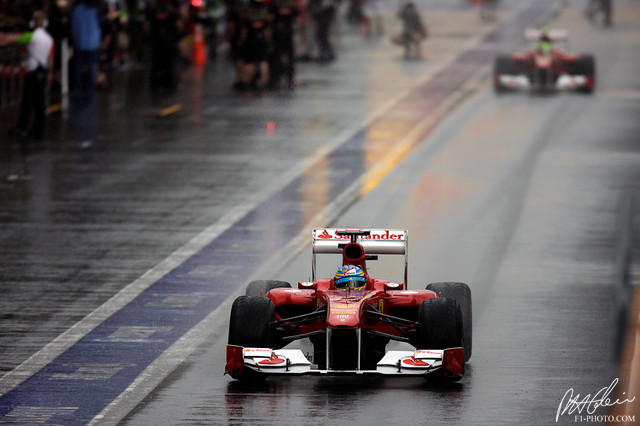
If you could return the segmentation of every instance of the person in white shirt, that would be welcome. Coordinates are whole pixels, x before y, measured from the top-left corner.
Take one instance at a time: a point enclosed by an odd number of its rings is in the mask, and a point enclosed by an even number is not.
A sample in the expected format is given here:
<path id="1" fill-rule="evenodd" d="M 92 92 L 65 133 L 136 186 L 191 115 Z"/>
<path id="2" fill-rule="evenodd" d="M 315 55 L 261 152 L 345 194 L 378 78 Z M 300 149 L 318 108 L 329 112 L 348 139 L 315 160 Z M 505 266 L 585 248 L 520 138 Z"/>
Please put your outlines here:
<path id="1" fill-rule="evenodd" d="M 36 140 L 43 137 L 45 122 L 45 101 L 47 81 L 52 68 L 53 57 L 52 52 L 54 44 L 52 36 L 45 30 L 46 16 L 42 11 L 35 11 L 32 23 L 34 31 L 23 34 L 18 39 L 18 43 L 26 45 L 27 56 L 24 62 L 26 70 L 19 117 L 15 132 L 19 136 L 24 140 L 30 133 Z M 30 123 L 33 115 L 33 125 Z"/>

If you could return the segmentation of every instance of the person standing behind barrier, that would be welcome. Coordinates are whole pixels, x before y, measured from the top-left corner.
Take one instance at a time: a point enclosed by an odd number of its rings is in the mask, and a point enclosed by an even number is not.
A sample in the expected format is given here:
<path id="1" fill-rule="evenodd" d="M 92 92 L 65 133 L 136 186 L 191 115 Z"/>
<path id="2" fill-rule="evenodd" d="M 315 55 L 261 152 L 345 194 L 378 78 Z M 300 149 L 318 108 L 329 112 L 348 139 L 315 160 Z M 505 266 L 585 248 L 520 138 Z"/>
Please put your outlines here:
<path id="1" fill-rule="evenodd" d="M 272 0 L 270 7 L 273 31 L 273 41 L 274 51 L 271 71 L 271 81 L 270 86 L 275 89 L 279 86 L 282 75 L 285 76 L 288 88 L 292 88 L 295 86 L 294 77 L 295 72 L 294 65 L 294 33 L 296 20 L 300 14 L 300 6 L 297 0 Z"/>
<path id="2" fill-rule="evenodd" d="M 46 29 L 54 39 L 55 50 L 54 55 L 53 82 L 50 91 L 58 93 L 62 93 L 63 89 L 62 63 L 64 59 L 63 56 L 63 43 L 67 43 L 70 31 L 69 24 L 68 0 L 56 0 L 52 6 L 49 15 L 49 24 Z M 63 78 L 67 81 L 68 75 Z"/>
<path id="3" fill-rule="evenodd" d="M 603 24 L 608 27 L 612 25 L 613 0 L 589 0 L 585 9 L 585 13 L 589 19 L 593 22 L 596 20 L 597 15 L 602 14 Z"/>
<path id="4" fill-rule="evenodd" d="M 480 7 L 480 16 L 481 20 L 487 22 L 496 21 L 497 4 L 498 0 L 481 0 Z"/>
<path id="5" fill-rule="evenodd" d="M 405 50 L 404 55 L 406 59 L 418 59 L 421 55 L 421 42 L 429 36 L 427 29 L 413 2 L 410 1 L 405 4 L 401 4 L 401 5 L 398 15 L 403 24 L 403 32 L 397 40 L 397 43 L 402 45 Z"/>
<path id="6" fill-rule="evenodd" d="M 46 17 L 42 11 L 35 11 L 33 17 L 34 31 L 24 34 L 18 38 L 18 43 L 26 45 L 27 57 L 24 64 L 27 71 L 24 82 L 19 118 L 16 128 L 11 132 L 24 140 L 29 134 L 31 118 L 33 114 L 33 124 L 31 128 L 32 136 L 36 139 L 42 139 L 45 125 L 45 103 L 47 79 L 51 74 L 53 63 L 52 51 L 54 46 L 53 38 L 45 29 Z"/>
<path id="7" fill-rule="evenodd" d="M 336 11 L 334 0 L 320 0 L 315 13 L 316 27 L 316 34 L 319 52 L 318 59 L 321 62 L 327 62 L 335 60 L 336 54 L 330 39 L 331 26 L 334 22 Z"/>
<path id="8" fill-rule="evenodd" d="M 80 90 L 84 87 L 88 91 L 93 91 L 96 83 L 98 62 L 100 54 L 101 38 L 101 29 L 98 12 L 98 0 L 77 0 L 76 4 L 71 13 L 71 29 L 74 53 L 73 90 Z M 83 80 L 85 69 L 86 69 L 86 83 Z"/>
<path id="9" fill-rule="evenodd" d="M 604 25 L 607 26 L 612 26 L 612 24 L 613 0 L 601 0 L 601 5 L 604 15 Z"/>
<path id="10" fill-rule="evenodd" d="M 269 12 L 266 3 L 262 0 L 250 0 L 249 8 L 246 15 L 246 19 L 241 32 L 240 41 L 241 56 L 244 62 L 243 82 L 245 88 L 255 85 L 256 88 L 261 89 L 265 88 L 269 81 L 269 69 L 268 58 L 272 45 L 272 31 L 269 24 Z M 256 67 L 258 75 L 254 84 L 256 76 Z"/>
<path id="11" fill-rule="evenodd" d="M 382 36 L 384 33 L 383 21 L 381 11 L 381 7 L 378 0 L 361 0 L 362 22 L 364 37 L 378 36 Z"/>
<path id="12" fill-rule="evenodd" d="M 235 76 L 235 80 L 232 87 L 235 91 L 244 87 L 243 79 L 244 81 L 244 61 L 241 54 L 240 41 L 240 37 L 242 29 L 242 25 L 246 18 L 248 7 L 243 0 L 226 0 L 226 35 L 229 46 L 229 59 L 234 63 Z"/>
<path id="13" fill-rule="evenodd" d="M 305 61 L 310 61 L 314 59 L 317 48 L 316 27 L 317 22 L 315 18 L 319 5 L 322 0 L 306 0 L 300 22 L 300 33 L 301 37 L 300 40 L 302 44 L 303 50 L 302 54 L 298 58 L 298 60 Z"/>
<path id="14" fill-rule="evenodd" d="M 177 86 L 177 69 L 178 65 L 180 33 L 183 25 L 180 14 L 180 6 L 176 0 L 157 0 L 149 6 L 148 13 L 149 31 L 151 47 L 151 60 L 150 81 L 152 90 L 160 89 L 170 92 L 174 91 Z"/>

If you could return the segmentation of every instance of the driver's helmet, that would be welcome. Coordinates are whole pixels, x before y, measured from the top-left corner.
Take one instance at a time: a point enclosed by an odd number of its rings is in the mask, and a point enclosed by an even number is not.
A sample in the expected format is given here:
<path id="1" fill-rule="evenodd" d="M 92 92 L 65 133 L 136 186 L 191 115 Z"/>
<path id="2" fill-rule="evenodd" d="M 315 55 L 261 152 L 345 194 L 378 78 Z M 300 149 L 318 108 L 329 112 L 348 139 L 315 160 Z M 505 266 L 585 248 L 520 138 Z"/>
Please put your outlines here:
<path id="1" fill-rule="evenodd" d="M 552 49 L 552 40 L 549 34 L 548 28 L 543 26 L 540 30 L 541 35 L 540 36 L 538 46 L 538 50 L 542 53 L 547 54 L 551 53 Z"/>
<path id="2" fill-rule="evenodd" d="M 334 277 L 334 284 L 336 288 L 350 288 L 356 290 L 362 290 L 366 285 L 366 277 L 364 271 L 360 267 L 353 265 L 344 265 L 338 269 Z"/>
<path id="3" fill-rule="evenodd" d="M 552 51 L 552 46 L 550 42 L 541 41 L 539 44 L 538 49 L 540 53 L 546 54 L 550 54 Z"/>

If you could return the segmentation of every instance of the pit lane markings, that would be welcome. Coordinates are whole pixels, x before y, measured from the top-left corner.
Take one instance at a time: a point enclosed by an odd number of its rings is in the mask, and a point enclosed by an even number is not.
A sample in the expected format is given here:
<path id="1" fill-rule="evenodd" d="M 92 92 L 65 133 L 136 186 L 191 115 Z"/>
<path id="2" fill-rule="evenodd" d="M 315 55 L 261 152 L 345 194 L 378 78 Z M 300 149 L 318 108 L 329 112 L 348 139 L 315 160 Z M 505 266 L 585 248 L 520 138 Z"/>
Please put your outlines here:
<path id="1" fill-rule="evenodd" d="M 356 130 L 368 126 L 410 93 L 426 83 L 436 72 L 455 62 L 459 56 L 455 55 L 403 93 L 383 106 L 362 123 L 346 130 L 340 136 L 315 155 L 283 175 L 279 185 L 272 190 L 258 195 L 233 209 L 220 221 L 208 228 L 156 267 L 145 274 L 117 294 L 104 305 L 97 309 L 23 364 L 0 380 L 0 394 L 5 389 L 11 389 L 38 371 L 60 354 L 77 342 L 155 283 L 161 281 L 166 274 L 176 269 L 238 222 L 263 201 L 272 198 L 305 170 L 343 145 L 347 145 L 355 137 Z M 220 327 L 220 322 L 211 320 L 215 318 L 226 318 L 232 298 L 231 296 L 216 308 L 204 319 L 181 337 L 153 362 L 107 407 L 95 417 L 94 421 L 119 419 L 141 400 L 141 394 L 145 395 L 164 379 L 165 375 L 179 365 L 197 346 L 207 336 Z M 341 210 L 335 206 L 343 206 L 349 203 L 361 188 L 363 178 L 352 185 L 350 189 L 337 196 L 336 200 L 316 217 L 319 221 L 326 221 Z M 308 230 L 302 230 L 286 247 L 296 246 L 300 250 L 308 244 Z M 461 55 L 472 46 L 472 40 L 460 50 Z M 487 34 L 478 35 L 478 41 Z M 278 265 L 264 266 L 274 268 Z M 437 107 L 433 112 L 439 112 Z"/>
<path id="2" fill-rule="evenodd" d="M 481 85 L 490 69 L 489 65 L 476 71 L 458 91 L 454 92 L 433 111 L 433 123 L 428 119 L 422 121 L 405 138 L 392 155 L 393 159 L 382 158 L 373 169 L 354 182 L 321 211 L 282 248 L 271 256 L 271 262 L 259 267 L 245 282 L 271 275 L 283 267 L 290 257 L 302 251 L 309 243 L 308 238 L 314 223 L 325 223 L 334 220 L 350 201 L 362 195 L 363 187 L 367 191 L 371 191 L 391 169 L 391 165 L 399 163 L 411 151 L 410 146 L 423 140 L 418 135 L 424 136 L 437 121 L 459 102 L 471 94 Z M 203 341 L 221 339 L 228 330 L 224 329 L 233 300 L 244 292 L 244 288 L 238 287 L 215 309 L 180 338 L 146 368 L 126 389 L 88 424 L 97 425 L 104 421 L 116 422 L 136 407 L 139 402 L 162 383 L 166 374 L 178 367 Z M 374 113 L 360 128 L 368 128 L 380 116 L 409 95 L 413 90 L 426 84 L 438 71 L 456 61 L 457 56 L 441 64 L 442 66 L 382 108 Z M 299 167 L 299 173 L 291 173 L 293 179 L 346 143 L 343 138 L 337 138 L 322 150 Z M 347 129 L 344 134 L 348 141 L 353 135 L 353 129 Z M 476 43 L 485 37 L 490 31 L 478 36 Z M 472 48 L 473 44 L 469 43 L 460 53 Z M 276 192 L 281 191 L 288 185 L 285 181 Z"/>

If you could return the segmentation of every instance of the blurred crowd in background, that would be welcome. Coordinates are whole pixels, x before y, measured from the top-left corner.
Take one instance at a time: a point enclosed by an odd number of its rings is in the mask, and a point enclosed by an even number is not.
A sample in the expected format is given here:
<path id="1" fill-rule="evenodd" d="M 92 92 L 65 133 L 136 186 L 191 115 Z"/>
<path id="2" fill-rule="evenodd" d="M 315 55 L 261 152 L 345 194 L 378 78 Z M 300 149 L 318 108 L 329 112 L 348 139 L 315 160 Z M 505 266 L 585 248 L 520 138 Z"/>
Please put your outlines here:
<path id="1" fill-rule="evenodd" d="M 70 90 L 92 90 L 94 86 L 108 88 L 111 73 L 119 67 L 141 64 L 150 67 L 150 88 L 170 91 L 176 87 L 178 68 L 182 65 L 202 62 L 223 55 L 234 63 L 236 71 L 235 89 L 281 87 L 294 87 L 295 60 L 313 60 L 329 62 L 335 59 L 336 53 L 330 36 L 338 13 L 343 13 L 347 22 L 359 26 L 365 37 L 383 35 L 382 7 L 400 10 L 412 2 L 405 0 L 0 0 L 0 45 L 11 44 L 1 35 L 29 31 L 34 11 L 42 10 L 47 18 L 46 30 L 54 39 L 55 53 L 53 91 L 59 91 L 63 61 L 69 61 Z M 470 4 L 479 0 L 468 0 Z"/>
<path id="2" fill-rule="evenodd" d="M 7 34 L 29 31 L 34 11 L 42 10 L 47 18 L 46 29 L 55 41 L 55 71 L 54 90 L 58 89 L 63 58 L 63 43 L 69 43 L 70 61 L 77 62 L 70 65 L 71 90 L 92 90 L 93 86 L 108 87 L 110 73 L 119 67 L 143 63 L 151 67 L 150 81 L 152 88 L 173 89 L 176 83 L 176 68 L 183 64 L 198 63 L 224 54 L 235 63 L 237 71 L 235 89 L 284 85 L 294 85 L 293 73 L 294 55 L 303 60 L 331 61 L 336 58 L 329 34 L 339 6 L 343 6 L 351 23 L 356 21 L 367 35 L 371 34 L 379 14 L 377 5 L 381 0 L 0 0 L 0 33 Z M 5 37 L 2 45 L 10 44 L 10 38 Z M 96 62 L 95 74 L 89 64 Z M 79 68 L 83 72 L 82 79 L 78 73 Z"/>
<path id="3" fill-rule="evenodd" d="M 219 57 L 230 63 L 235 74 L 232 88 L 237 91 L 256 90 L 290 90 L 296 86 L 295 63 L 302 61 L 330 62 L 335 60 L 336 20 L 340 17 L 367 38 L 384 36 L 383 15 L 392 12 L 402 27 L 401 33 L 391 35 L 392 41 L 405 49 L 405 59 L 420 58 L 421 42 L 428 37 L 428 29 L 413 1 L 407 0 L 0 0 L 0 109 L 21 104 L 18 125 L 9 132 L 24 139 L 29 135 L 40 136 L 43 130 L 46 100 L 70 93 L 90 93 L 98 89 L 109 90 L 114 70 L 131 68 L 143 69 L 146 76 L 144 83 L 155 94 L 170 94 L 177 90 L 180 68 L 187 66 L 200 66 Z M 467 5 L 478 6 L 481 12 L 494 9 L 498 0 L 456 0 Z M 31 115 L 35 115 L 34 126 L 30 128 Z"/>

